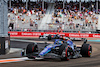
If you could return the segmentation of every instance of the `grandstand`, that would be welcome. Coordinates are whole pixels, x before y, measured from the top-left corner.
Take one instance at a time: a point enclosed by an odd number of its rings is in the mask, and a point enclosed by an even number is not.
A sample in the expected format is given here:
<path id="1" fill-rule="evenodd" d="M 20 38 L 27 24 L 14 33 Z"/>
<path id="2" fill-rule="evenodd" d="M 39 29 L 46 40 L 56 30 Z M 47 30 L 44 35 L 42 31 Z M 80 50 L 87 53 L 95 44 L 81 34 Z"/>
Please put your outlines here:
<path id="1" fill-rule="evenodd" d="M 97 29 L 98 25 L 98 20 L 100 4 L 99 4 L 100 2 L 97 0 L 41 0 L 43 1 L 39 0 L 9 0 L 8 4 L 9 8 L 8 18 L 9 28 L 10 31 L 17 31 L 15 30 L 20 31 L 53 31 L 57 32 L 59 29 L 59 31 L 63 30 L 63 32 L 71 32 L 75 31 L 88 32 L 94 31 L 94 33 Z"/>

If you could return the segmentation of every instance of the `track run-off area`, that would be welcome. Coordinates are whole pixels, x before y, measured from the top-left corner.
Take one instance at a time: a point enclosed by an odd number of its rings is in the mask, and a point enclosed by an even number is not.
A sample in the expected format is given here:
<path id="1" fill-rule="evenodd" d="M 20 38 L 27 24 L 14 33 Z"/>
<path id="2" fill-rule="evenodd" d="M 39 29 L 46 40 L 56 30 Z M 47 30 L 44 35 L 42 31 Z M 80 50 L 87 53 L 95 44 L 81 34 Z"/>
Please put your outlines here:
<path id="1" fill-rule="evenodd" d="M 92 45 L 93 50 L 92 55 L 89 59 L 89 57 L 84 57 L 75 59 L 71 59 L 68 61 L 62 61 L 51 59 L 46 60 L 48 59 L 45 60 L 31 60 L 26 57 L 22 57 L 20 53 L 21 52 L 17 52 L 13 54 L 14 53 L 7 55 L 1 55 L 0 58 L 0 66 L 3 67 L 100 67 L 100 42 L 96 42 L 92 41 L 94 42 L 88 41 L 88 43 Z M 22 41 L 13 41 L 12 39 L 11 44 L 11 48 L 18 48 L 19 49 L 26 48 L 29 43 L 32 42 L 36 41 L 38 43 L 38 48 L 39 46 L 39 48 L 43 48 L 45 45 L 46 44 L 39 43 L 38 42 L 41 40 L 37 40 L 33 39 L 33 41 L 31 38 L 30 42 L 24 41 L 26 42 Z M 73 42 L 77 45 L 80 45 L 84 42 L 82 41 L 75 41 Z"/>

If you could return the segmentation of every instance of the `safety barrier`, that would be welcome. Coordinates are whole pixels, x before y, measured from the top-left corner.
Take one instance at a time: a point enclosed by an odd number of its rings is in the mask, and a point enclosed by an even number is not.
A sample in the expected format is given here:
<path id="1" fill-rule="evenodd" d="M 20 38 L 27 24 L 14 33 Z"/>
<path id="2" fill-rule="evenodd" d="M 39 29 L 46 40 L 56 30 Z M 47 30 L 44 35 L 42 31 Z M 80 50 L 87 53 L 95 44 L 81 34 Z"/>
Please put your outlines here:
<path id="1" fill-rule="evenodd" d="M 82 38 L 100 38 L 100 34 L 95 34 L 91 33 L 93 34 L 85 33 L 64 33 L 50 32 L 13 32 L 9 31 L 8 33 L 10 33 L 10 37 L 39 37 L 41 35 L 48 34 L 52 34 L 52 35 L 56 34 L 63 35 L 67 37 L 71 37 Z"/>

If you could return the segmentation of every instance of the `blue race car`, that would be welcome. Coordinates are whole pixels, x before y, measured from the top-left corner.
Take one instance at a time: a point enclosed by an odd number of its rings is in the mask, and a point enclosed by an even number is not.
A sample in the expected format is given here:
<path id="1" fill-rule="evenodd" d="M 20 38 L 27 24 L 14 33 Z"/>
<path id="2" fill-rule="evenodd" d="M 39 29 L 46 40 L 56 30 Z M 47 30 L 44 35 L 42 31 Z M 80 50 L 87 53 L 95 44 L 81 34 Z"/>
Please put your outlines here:
<path id="1" fill-rule="evenodd" d="M 26 56 L 31 59 L 41 58 L 44 59 L 48 59 L 52 58 L 64 60 L 69 60 L 71 58 L 78 58 L 83 56 L 90 57 L 92 52 L 92 46 L 90 44 L 86 44 L 87 40 L 86 39 L 82 45 L 82 47 L 77 47 L 70 39 L 66 40 L 59 39 L 55 39 L 55 40 L 54 44 L 48 44 L 48 45 L 44 47 L 44 49 L 40 51 L 38 50 L 38 46 L 34 43 L 29 44 L 26 49 Z"/>

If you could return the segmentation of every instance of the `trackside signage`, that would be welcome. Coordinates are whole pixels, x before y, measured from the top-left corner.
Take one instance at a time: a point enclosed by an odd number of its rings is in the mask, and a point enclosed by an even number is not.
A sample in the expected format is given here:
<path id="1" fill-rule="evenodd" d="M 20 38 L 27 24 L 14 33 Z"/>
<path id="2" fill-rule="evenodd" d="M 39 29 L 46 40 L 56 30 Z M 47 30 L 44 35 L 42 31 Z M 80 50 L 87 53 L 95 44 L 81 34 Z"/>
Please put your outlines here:
<path id="1" fill-rule="evenodd" d="M 41 33 L 39 32 L 7 32 L 11 34 L 9 35 L 12 37 L 37 37 L 41 35 Z"/>
<path id="2" fill-rule="evenodd" d="M 98 38 L 100 38 L 100 34 L 93 34 L 93 37 Z"/>
<path id="3" fill-rule="evenodd" d="M 89 34 L 85 34 L 81 33 L 82 34 L 76 33 L 68 33 L 68 37 L 89 37 Z M 66 32 L 66 34 L 67 34 L 67 33 Z"/>
<path id="4" fill-rule="evenodd" d="M 95 34 L 81 33 L 63 33 L 49 32 L 13 32 L 9 31 L 8 33 L 10 33 L 10 37 L 39 37 L 40 35 L 49 34 L 53 35 L 57 34 L 67 36 L 65 37 L 70 37 L 83 38 L 89 38 L 87 37 L 96 38 L 100 38 L 100 34 Z"/>

